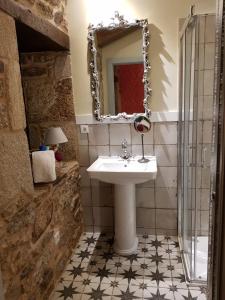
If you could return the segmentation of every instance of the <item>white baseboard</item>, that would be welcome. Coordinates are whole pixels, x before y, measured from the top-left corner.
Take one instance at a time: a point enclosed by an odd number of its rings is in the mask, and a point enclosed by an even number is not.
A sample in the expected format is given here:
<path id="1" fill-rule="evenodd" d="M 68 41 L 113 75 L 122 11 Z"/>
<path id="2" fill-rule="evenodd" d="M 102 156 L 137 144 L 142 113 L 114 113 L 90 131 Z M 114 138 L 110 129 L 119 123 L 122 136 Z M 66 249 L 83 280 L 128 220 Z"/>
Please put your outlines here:
<path id="1" fill-rule="evenodd" d="M 92 114 L 86 114 L 82 115 L 76 115 L 76 123 L 79 124 L 99 124 L 103 123 L 105 124 L 124 123 L 131 123 L 134 121 L 130 120 L 111 120 L 97 121 Z M 161 112 L 152 112 L 151 121 L 152 122 L 174 122 L 178 121 L 179 116 L 179 112 L 177 111 L 163 111 Z"/>

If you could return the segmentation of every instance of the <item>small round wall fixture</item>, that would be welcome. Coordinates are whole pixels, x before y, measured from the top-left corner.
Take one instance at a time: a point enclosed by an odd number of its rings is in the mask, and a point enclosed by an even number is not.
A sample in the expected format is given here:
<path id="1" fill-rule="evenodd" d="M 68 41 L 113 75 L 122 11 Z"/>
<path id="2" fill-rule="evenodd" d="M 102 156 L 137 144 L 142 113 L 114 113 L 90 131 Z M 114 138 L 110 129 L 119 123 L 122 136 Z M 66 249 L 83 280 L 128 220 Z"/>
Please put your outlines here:
<path id="1" fill-rule="evenodd" d="M 145 159 L 144 152 L 144 143 L 143 138 L 144 140 L 144 134 L 150 131 L 151 129 L 151 123 L 149 119 L 144 115 L 139 115 L 139 116 L 135 118 L 134 123 L 134 127 L 137 132 L 141 134 L 142 150 L 142 158 L 138 160 L 138 162 L 142 163 L 146 163 L 150 160 L 146 158 Z"/>

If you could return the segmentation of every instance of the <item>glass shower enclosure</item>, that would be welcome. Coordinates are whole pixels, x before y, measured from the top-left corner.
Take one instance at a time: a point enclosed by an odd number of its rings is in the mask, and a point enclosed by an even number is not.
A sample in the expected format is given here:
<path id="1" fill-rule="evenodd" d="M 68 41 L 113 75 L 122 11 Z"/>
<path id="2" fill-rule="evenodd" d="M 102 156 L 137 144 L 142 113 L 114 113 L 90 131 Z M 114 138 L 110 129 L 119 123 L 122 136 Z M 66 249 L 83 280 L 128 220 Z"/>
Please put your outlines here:
<path id="1" fill-rule="evenodd" d="M 193 283 L 197 282 L 206 283 L 207 279 L 208 244 L 209 226 L 210 173 L 210 169 L 213 108 L 214 59 L 215 39 L 215 15 L 191 15 L 184 23 L 180 35 L 180 80 L 179 103 L 178 158 L 178 234 L 187 280 Z"/>

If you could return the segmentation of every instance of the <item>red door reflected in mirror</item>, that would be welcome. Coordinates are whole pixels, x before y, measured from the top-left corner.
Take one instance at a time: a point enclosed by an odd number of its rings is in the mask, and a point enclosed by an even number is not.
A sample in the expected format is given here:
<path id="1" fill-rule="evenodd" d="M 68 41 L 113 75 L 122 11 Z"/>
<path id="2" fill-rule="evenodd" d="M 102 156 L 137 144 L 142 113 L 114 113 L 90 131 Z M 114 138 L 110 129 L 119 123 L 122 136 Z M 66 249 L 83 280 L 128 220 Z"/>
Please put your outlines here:
<path id="1" fill-rule="evenodd" d="M 114 80 L 115 102 L 115 107 L 116 113 L 126 112 L 127 114 L 140 113 L 144 112 L 143 104 L 144 94 L 144 85 L 142 81 L 144 68 L 143 63 L 131 63 L 129 64 L 124 64 L 114 65 Z"/>

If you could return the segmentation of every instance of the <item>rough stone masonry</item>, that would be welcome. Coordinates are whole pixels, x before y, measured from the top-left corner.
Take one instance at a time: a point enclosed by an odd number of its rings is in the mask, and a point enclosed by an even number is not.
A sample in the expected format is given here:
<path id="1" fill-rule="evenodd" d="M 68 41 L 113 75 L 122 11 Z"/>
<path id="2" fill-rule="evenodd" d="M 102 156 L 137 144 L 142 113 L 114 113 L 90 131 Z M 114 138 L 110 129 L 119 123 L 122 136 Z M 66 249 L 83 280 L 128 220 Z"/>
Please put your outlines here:
<path id="1" fill-rule="evenodd" d="M 22 55 L 19 61 L 15 24 L 14 19 L 0 10 L 0 167 L 0 266 L 5 296 L 5 300 L 42 300 L 48 298 L 83 230 L 83 221 L 79 189 L 79 166 L 76 161 L 77 155 L 77 143 L 70 68 L 70 58 L 68 53 L 39 53 Z M 34 186 L 30 158 L 30 149 L 38 146 L 43 136 L 44 129 L 51 125 L 62 126 L 69 141 L 62 149 L 65 160 L 64 165 L 57 168 L 58 180 L 54 183 Z M 54 0 L 49 1 L 19 0 L 20 4 L 34 7 L 40 2 L 44 12 L 46 4 L 53 9 L 53 15 L 58 6 L 66 2 Z M 25 116 L 25 103 L 27 111 Z M 20 64 L 22 72 L 21 79 Z"/>

